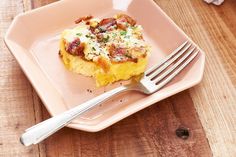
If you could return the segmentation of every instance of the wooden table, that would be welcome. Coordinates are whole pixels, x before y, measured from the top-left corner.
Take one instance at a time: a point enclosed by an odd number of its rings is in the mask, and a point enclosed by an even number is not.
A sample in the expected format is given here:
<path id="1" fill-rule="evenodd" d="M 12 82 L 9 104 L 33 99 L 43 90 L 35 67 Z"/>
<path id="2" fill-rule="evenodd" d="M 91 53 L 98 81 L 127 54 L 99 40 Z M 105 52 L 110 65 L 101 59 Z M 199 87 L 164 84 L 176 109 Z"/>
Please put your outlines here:
<path id="1" fill-rule="evenodd" d="M 27 157 L 31 156 L 36 157 L 54 157 L 65 156 L 70 157 L 77 156 L 82 157 L 99 156 L 103 157 L 108 156 L 176 156 L 180 157 L 185 156 L 199 156 L 236 157 L 236 151 L 236 63 L 236 4 L 235 0 L 228 0 L 221 6 L 208 5 L 201 0 L 156 0 L 156 3 L 196 42 L 206 53 L 206 64 L 204 77 L 202 82 L 196 86 L 160 102 L 133 115 L 102 131 L 97 133 L 89 133 L 67 128 L 63 129 L 42 143 L 38 145 L 27 147 L 22 146 L 19 142 L 19 138 L 25 129 L 49 117 L 48 113 L 14 58 L 7 49 L 2 40 L 6 30 L 15 16 L 19 13 L 53 2 L 53 0 L 1 0 L 0 5 L 0 33 L 1 37 L 0 44 L 0 149 L 0 157 Z M 183 131 L 178 132 L 179 137 L 175 134 L 178 129 Z"/>

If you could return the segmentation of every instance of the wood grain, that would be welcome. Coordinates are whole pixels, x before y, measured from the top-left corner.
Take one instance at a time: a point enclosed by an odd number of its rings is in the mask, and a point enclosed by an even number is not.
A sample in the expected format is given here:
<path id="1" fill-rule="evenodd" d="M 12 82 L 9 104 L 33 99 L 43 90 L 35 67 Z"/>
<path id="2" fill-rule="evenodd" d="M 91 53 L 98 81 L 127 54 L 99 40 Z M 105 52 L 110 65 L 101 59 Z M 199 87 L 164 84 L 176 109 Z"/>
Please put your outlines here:
<path id="1" fill-rule="evenodd" d="M 38 145 L 26 148 L 22 146 L 19 142 L 19 137 L 25 128 L 31 125 L 35 124 L 34 101 L 32 95 L 32 88 L 16 61 L 7 49 L 3 41 L 3 37 L 7 28 L 9 26 L 15 15 L 24 12 L 24 5 L 23 1 L 17 0 L 2 0 L 0 3 L 0 34 L 1 38 L 0 43 L 0 102 L 0 156 L 26 156 L 24 157 L 33 156 L 38 156 L 39 152 Z"/>
<path id="2" fill-rule="evenodd" d="M 180 0 L 176 3 L 169 3 L 164 0 L 158 0 L 157 2 L 170 17 L 206 52 L 206 65 L 204 78 L 201 84 L 191 89 L 190 90 L 191 96 L 205 131 L 214 155 L 215 156 L 236 156 L 236 91 L 235 89 L 236 83 L 236 28 L 235 30 L 236 22 L 236 9 L 235 11 L 236 4 L 234 0 L 228 0 L 221 6 L 208 5 L 199 1 L 190 1 Z M 175 9 L 180 11 L 171 11 Z"/>
<path id="3" fill-rule="evenodd" d="M 134 156 L 132 157 L 141 156 L 193 156 L 211 156 L 211 153 L 201 125 L 198 119 L 191 99 L 187 91 L 185 91 L 169 99 L 162 101 L 155 105 L 137 113 L 98 133 L 89 133 L 67 128 L 62 129 L 44 142 L 46 146 L 46 154 L 51 157 L 58 156 L 76 156 L 80 157 L 86 156 L 102 156 L 100 157 L 109 156 Z M 188 139 L 186 140 L 180 138 L 175 135 L 175 130 L 180 127 L 185 127 L 189 129 L 190 135 Z M 49 114 L 43 113 L 47 116 Z"/>
<path id="4" fill-rule="evenodd" d="M 18 139 L 23 130 L 40 121 L 49 117 L 48 113 L 35 92 L 21 71 L 18 65 L 4 45 L 2 39 L 0 42 L 0 67 L 0 118 L 2 119 L 0 125 L 0 156 L 26 156 L 71 157 L 76 156 L 80 157 L 95 156 L 179 156 L 226 156 L 232 157 L 236 156 L 235 147 L 236 135 L 236 113 L 236 93 L 235 89 L 236 79 L 236 54 L 235 56 L 236 48 L 236 19 L 235 3 L 231 0 L 227 0 L 223 6 L 217 7 L 203 3 L 201 0 L 195 1 L 175 0 L 177 1 L 155 0 L 158 4 L 207 54 L 206 67 L 204 78 L 201 84 L 187 91 L 185 91 L 158 103 L 125 119 L 114 125 L 98 133 L 88 133 L 72 129 L 65 128 L 38 145 L 26 148 L 20 145 Z M 56 0 L 2 0 L 0 4 L 0 33 L 2 38 L 13 17 L 18 13 L 50 3 Z M 184 139 L 177 137 L 175 131 L 179 128 L 185 128 L 189 130 L 190 135 L 188 139 Z"/>

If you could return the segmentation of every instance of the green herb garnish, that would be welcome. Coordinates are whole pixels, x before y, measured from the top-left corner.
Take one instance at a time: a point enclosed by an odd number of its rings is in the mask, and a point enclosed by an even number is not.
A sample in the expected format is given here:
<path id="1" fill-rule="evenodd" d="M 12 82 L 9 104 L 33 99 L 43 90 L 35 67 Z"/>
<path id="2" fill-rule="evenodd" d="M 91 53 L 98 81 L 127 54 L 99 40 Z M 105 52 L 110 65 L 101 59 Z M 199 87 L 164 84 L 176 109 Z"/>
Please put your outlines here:
<path id="1" fill-rule="evenodd" d="M 122 31 L 121 30 L 120 35 L 126 35 L 127 33 L 127 31 Z"/>
<path id="2" fill-rule="evenodd" d="M 108 37 L 103 38 L 103 42 L 108 42 L 110 37 L 111 36 L 106 36 Z"/>
<path id="3" fill-rule="evenodd" d="M 82 33 L 78 33 L 75 35 L 82 36 Z"/>
<path id="4" fill-rule="evenodd" d="M 114 38 L 118 35 L 115 33 L 112 34 L 113 38 Z"/>
<path id="5" fill-rule="evenodd" d="M 96 51 L 95 47 L 92 47 L 92 50 Z"/>

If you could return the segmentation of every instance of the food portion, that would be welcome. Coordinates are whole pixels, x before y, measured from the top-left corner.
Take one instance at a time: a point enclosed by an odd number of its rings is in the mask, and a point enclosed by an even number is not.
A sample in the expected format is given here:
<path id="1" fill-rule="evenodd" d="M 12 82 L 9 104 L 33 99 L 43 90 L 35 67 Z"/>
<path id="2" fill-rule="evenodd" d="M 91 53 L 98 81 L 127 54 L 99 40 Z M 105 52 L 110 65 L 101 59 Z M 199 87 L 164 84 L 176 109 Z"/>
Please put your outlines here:
<path id="1" fill-rule="evenodd" d="M 124 14 L 118 14 L 113 17 L 102 19 L 94 18 L 90 16 L 83 17 L 76 20 L 77 27 L 63 31 L 60 42 L 60 49 L 59 54 L 66 67 L 73 72 L 87 76 L 91 76 L 95 78 L 98 87 L 107 85 L 116 81 L 130 79 L 131 77 L 139 75 L 143 73 L 147 64 L 150 48 L 144 40 L 142 33 L 142 26 L 136 24 L 136 21 L 129 16 Z"/>

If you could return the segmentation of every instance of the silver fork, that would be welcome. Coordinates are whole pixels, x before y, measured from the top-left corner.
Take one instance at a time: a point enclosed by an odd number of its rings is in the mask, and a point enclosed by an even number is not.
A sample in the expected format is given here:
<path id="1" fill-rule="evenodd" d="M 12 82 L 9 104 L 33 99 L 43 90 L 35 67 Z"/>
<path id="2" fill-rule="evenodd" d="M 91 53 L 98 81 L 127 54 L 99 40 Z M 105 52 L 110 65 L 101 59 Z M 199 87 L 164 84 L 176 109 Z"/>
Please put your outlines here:
<path id="1" fill-rule="evenodd" d="M 21 136 L 20 140 L 23 145 L 28 146 L 32 144 L 36 144 L 40 142 L 60 129 L 68 124 L 79 115 L 87 111 L 97 105 L 107 100 L 113 96 L 117 94 L 125 91 L 132 90 L 138 91 L 149 95 L 159 90 L 169 82 L 179 73 L 196 57 L 199 52 L 196 48 L 192 46 L 192 44 L 186 41 L 173 52 L 159 64 L 152 67 L 145 72 L 142 78 L 139 82 L 119 87 L 107 92 L 92 99 L 69 110 L 49 119 L 42 122 L 26 130 L 24 134 Z"/>

